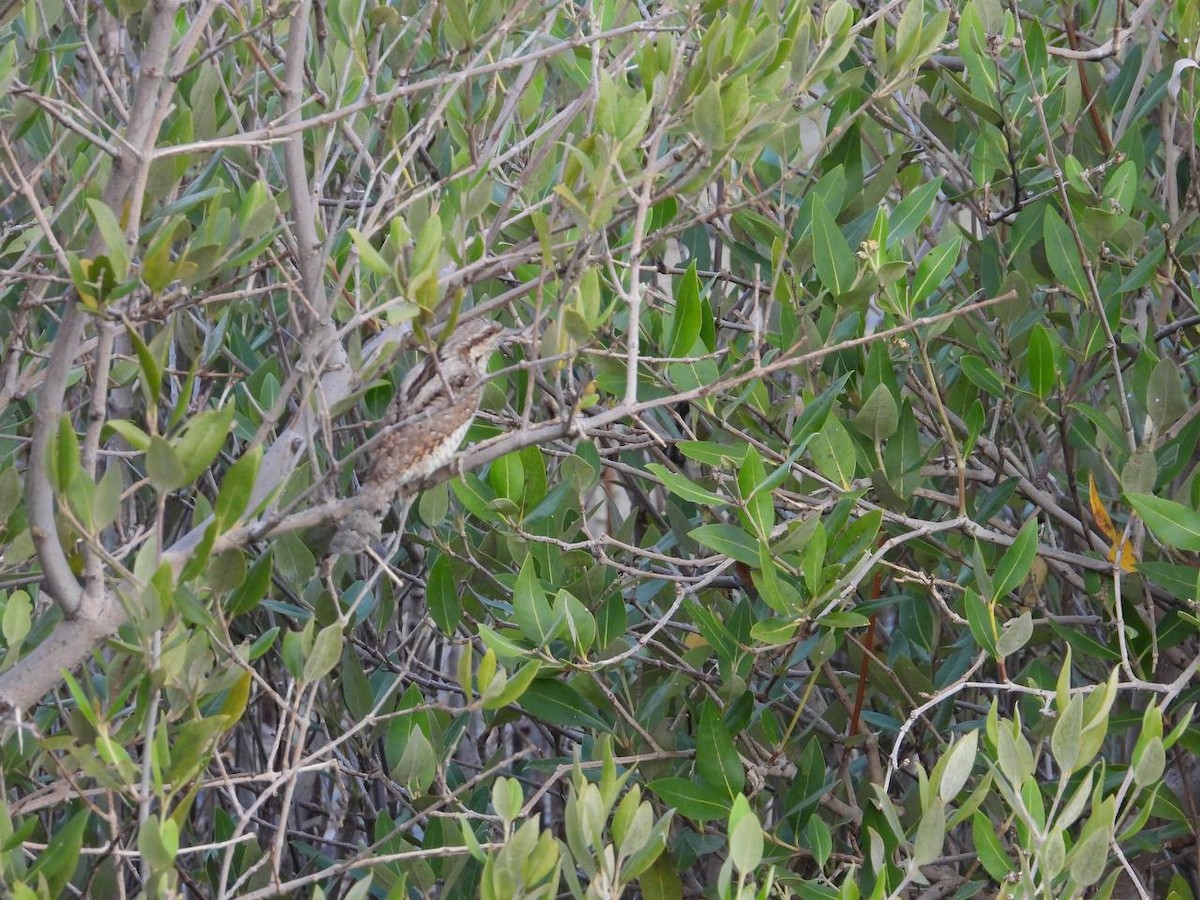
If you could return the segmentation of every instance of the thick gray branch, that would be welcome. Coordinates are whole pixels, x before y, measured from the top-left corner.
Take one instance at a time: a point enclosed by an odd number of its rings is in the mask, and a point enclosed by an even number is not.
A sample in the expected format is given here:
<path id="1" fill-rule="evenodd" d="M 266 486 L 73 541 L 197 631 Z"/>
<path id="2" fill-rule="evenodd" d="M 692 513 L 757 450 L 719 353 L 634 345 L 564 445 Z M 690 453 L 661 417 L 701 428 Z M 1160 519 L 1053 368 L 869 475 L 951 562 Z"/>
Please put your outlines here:
<path id="1" fill-rule="evenodd" d="M 296 263 L 305 297 L 318 317 L 325 313 L 325 297 L 322 278 L 323 264 L 320 241 L 317 234 L 315 207 L 304 157 L 304 131 L 298 130 L 289 136 L 283 147 L 284 168 L 293 215 L 292 229 L 294 234 Z M 285 125 L 302 122 L 304 74 L 309 24 L 309 2 L 300 2 L 291 16 L 285 74 L 286 102 Z"/>

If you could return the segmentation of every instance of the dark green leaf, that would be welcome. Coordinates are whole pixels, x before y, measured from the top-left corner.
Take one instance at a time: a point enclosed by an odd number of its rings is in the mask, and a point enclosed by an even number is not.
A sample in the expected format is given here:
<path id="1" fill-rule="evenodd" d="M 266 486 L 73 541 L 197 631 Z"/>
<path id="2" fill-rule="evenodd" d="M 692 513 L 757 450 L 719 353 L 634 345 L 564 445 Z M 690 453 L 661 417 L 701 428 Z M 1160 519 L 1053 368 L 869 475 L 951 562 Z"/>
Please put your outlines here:
<path id="1" fill-rule="evenodd" d="M 745 781 L 745 773 L 735 745 L 715 705 L 709 701 L 704 704 L 696 737 L 696 771 L 705 783 L 723 792 L 731 799 L 742 791 Z"/>
<path id="2" fill-rule="evenodd" d="M 996 654 L 996 634 L 994 617 L 986 604 L 975 591 L 967 589 L 964 596 L 964 610 L 971 633 L 979 647 L 995 657 Z"/>
<path id="3" fill-rule="evenodd" d="M 934 292 L 956 265 L 961 244 L 961 238 L 956 237 L 950 241 L 942 244 L 929 252 L 920 262 L 910 290 L 910 303 L 914 306 L 922 302 Z"/>
<path id="4" fill-rule="evenodd" d="M 1087 284 L 1077 244 L 1068 226 L 1052 206 L 1047 205 L 1044 216 L 1044 236 L 1047 259 L 1054 274 L 1065 287 L 1081 299 L 1089 296 Z"/>
<path id="5" fill-rule="evenodd" d="M 814 246 L 814 264 L 822 284 L 834 297 L 847 293 L 853 284 L 857 274 L 857 266 L 853 252 L 834 219 L 820 200 L 812 204 L 812 219 Z"/>
<path id="6" fill-rule="evenodd" d="M 520 705 L 531 715 L 548 723 L 565 727 L 592 728 L 605 733 L 611 726 L 600 716 L 599 711 L 567 682 L 551 679 L 542 678 L 534 680 L 520 698 Z"/>
<path id="7" fill-rule="evenodd" d="M 761 540 L 768 540 L 774 524 L 775 514 L 772 495 L 769 489 L 763 490 L 766 479 L 766 471 L 758 454 L 752 445 L 748 447 L 738 474 L 738 485 L 745 509 L 746 524 L 753 529 Z"/>
<path id="8" fill-rule="evenodd" d="M 736 525 L 726 524 L 711 524 L 702 526 L 691 531 L 689 536 L 705 547 L 751 566 L 757 566 L 759 559 L 759 542 Z"/>
<path id="9" fill-rule="evenodd" d="M 684 274 L 676 283 L 674 310 L 670 322 L 666 344 L 667 355 L 673 357 L 684 357 L 690 355 L 700 335 L 701 319 L 700 288 L 694 259 Z"/>
<path id="10" fill-rule="evenodd" d="M 271 550 L 266 551 L 251 566 L 244 581 L 233 592 L 228 599 L 226 607 L 229 615 L 233 617 L 246 613 L 255 608 L 264 597 L 271 581 L 273 558 Z"/>
<path id="11" fill-rule="evenodd" d="M 1057 376 L 1053 344 L 1048 330 L 1040 324 L 1035 324 L 1031 330 L 1025 360 L 1028 376 L 1032 390 L 1039 399 L 1044 400 L 1053 390 Z"/>
<path id="12" fill-rule="evenodd" d="M 993 602 L 997 602 L 1023 583 L 1031 568 L 1037 553 L 1037 542 L 1038 526 L 1036 518 L 1030 518 L 1021 529 L 1014 541 L 1002 557 L 993 575 Z"/>
<path id="13" fill-rule="evenodd" d="M 667 777 L 650 782 L 646 787 L 660 798 L 665 805 L 678 811 L 680 815 L 698 822 L 722 819 L 728 816 L 731 800 L 721 791 L 703 784 L 697 784 L 681 777 Z"/>
<path id="14" fill-rule="evenodd" d="M 460 620 L 462 612 L 458 597 L 458 591 L 452 570 L 450 557 L 439 554 L 430 567 L 426 583 L 426 600 L 431 617 L 445 635 L 452 636 Z"/>

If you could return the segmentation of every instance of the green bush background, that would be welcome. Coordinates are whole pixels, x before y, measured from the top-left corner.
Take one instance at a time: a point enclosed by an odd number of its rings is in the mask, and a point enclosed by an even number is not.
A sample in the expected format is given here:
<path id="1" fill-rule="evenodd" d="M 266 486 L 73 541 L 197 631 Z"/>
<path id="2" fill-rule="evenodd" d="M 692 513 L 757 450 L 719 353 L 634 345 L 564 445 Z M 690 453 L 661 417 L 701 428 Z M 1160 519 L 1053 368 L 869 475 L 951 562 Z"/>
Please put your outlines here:
<path id="1" fill-rule="evenodd" d="M 0 541 L 2 756 L 0 883 L 9 896 L 956 897 L 1193 897 L 1197 882 L 1196 583 L 1200 533 L 1196 364 L 1200 192 L 1195 49 L 1198 2 L 633 3 L 626 0 L 234 3 L 46 0 L 0 6 Z M 406 528 L 363 556 L 322 563 L 323 540 L 354 494 L 361 454 L 400 377 L 463 316 L 528 327 L 533 345 L 500 357 L 460 465 L 426 484 Z"/>

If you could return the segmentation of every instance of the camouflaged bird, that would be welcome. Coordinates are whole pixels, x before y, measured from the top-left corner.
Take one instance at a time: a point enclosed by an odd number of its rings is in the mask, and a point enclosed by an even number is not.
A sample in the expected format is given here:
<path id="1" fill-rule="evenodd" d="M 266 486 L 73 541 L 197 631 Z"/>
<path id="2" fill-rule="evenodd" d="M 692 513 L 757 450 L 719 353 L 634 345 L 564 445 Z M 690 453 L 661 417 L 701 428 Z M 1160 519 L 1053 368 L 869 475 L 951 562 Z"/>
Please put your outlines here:
<path id="1" fill-rule="evenodd" d="M 503 343 L 514 340 L 515 334 L 494 321 L 477 319 L 464 323 L 448 336 L 436 353 L 428 356 L 406 374 L 386 412 L 359 495 L 359 502 L 341 524 L 330 546 L 330 554 L 356 553 L 381 537 L 381 523 L 393 499 L 405 486 L 426 478 L 452 458 L 464 438 L 478 410 L 490 356 Z M 411 492 L 406 498 L 399 516 L 402 528 L 412 499 Z"/>

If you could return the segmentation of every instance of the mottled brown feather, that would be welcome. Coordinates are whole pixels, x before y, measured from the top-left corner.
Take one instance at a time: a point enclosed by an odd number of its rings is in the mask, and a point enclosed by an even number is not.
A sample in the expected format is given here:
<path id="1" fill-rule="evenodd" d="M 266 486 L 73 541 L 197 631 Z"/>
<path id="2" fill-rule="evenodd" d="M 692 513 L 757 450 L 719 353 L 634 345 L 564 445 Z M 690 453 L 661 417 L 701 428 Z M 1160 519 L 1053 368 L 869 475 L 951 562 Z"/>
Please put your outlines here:
<path id="1" fill-rule="evenodd" d="M 372 452 L 360 496 L 361 504 L 348 515 L 331 544 L 331 553 L 357 552 L 379 536 L 381 520 L 393 498 L 406 484 L 423 479 L 452 459 L 475 416 L 481 399 L 488 360 L 506 334 L 505 328 L 489 320 L 473 320 L 456 329 L 438 349 L 406 374 L 382 420 L 383 429 Z"/>

